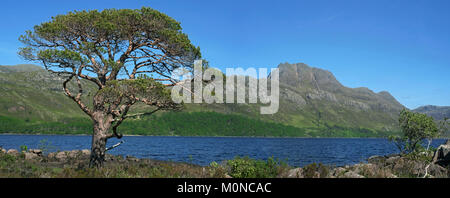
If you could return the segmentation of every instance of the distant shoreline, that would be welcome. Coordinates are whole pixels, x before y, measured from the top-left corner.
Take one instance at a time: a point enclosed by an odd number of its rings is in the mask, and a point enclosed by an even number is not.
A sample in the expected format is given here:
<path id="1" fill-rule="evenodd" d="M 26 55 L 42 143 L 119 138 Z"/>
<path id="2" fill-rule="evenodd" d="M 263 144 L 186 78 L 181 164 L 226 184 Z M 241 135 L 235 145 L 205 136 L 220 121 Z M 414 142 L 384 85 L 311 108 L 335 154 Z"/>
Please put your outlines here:
<path id="1" fill-rule="evenodd" d="M 267 137 L 261 136 L 180 136 L 176 135 L 172 136 L 164 135 L 122 135 L 125 137 L 190 137 L 211 138 L 272 138 L 276 139 L 274 138 L 299 139 L 319 139 L 323 138 L 324 139 L 387 139 L 384 137 L 286 137 L 266 136 Z M 0 137 L 2 135 L 23 135 L 23 136 L 27 135 L 34 136 L 32 135 L 41 136 L 92 136 L 88 134 L 35 134 L 13 133 L 0 133 Z M 446 139 L 444 138 L 438 138 L 441 139 Z"/>
<path id="2" fill-rule="evenodd" d="M 175 135 L 171 136 L 167 135 L 135 135 L 130 134 L 126 135 L 122 135 L 125 137 L 189 137 L 210 138 L 259 138 L 288 139 L 387 139 L 387 137 L 288 137 L 266 136 L 183 136 Z M 91 136 L 93 135 L 87 134 L 43 134 L 37 133 L 37 134 L 15 133 L 0 133 L 0 136 L 5 135 L 26 135 L 35 136 L 33 135 L 40 136 Z M 434 138 L 437 139 L 449 139 L 449 137 L 441 137 L 439 138 Z"/>

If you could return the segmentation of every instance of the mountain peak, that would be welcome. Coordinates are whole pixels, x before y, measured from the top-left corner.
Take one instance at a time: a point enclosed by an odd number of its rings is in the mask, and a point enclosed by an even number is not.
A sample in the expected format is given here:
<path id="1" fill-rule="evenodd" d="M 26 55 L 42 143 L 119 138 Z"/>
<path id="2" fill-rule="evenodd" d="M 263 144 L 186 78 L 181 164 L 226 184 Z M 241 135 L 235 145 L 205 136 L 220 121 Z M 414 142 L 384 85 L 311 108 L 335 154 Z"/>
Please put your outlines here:
<path id="1" fill-rule="evenodd" d="M 287 63 L 283 63 L 278 66 L 280 73 L 280 82 L 296 87 L 302 86 L 311 87 L 319 90 L 322 89 L 332 89 L 334 90 L 342 86 L 336 79 L 334 75 L 329 71 L 314 67 L 312 67 L 304 63 L 299 63 L 293 64 Z"/>

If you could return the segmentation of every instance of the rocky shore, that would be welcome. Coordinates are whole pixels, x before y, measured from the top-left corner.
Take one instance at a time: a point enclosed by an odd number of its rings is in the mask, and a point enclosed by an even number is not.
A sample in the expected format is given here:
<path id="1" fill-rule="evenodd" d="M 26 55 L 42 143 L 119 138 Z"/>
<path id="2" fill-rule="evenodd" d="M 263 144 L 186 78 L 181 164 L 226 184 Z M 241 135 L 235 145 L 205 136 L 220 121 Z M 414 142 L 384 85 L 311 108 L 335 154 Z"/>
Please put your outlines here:
<path id="1" fill-rule="evenodd" d="M 107 154 L 104 168 L 100 169 L 92 169 L 87 167 L 90 155 L 90 150 L 79 150 L 55 152 L 46 154 L 41 150 L 37 149 L 31 149 L 19 152 L 18 150 L 12 149 L 7 150 L 0 147 L 0 177 L 193 177 L 197 178 L 212 177 L 231 177 L 233 171 L 225 164 L 205 167 L 186 163 L 180 163 L 137 158 L 130 156 L 124 157 Z M 374 156 L 370 157 L 366 163 L 362 163 L 340 167 L 332 167 L 319 164 L 311 164 L 304 167 L 295 168 L 287 166 L 281 166 L 277 168 L 274 177 L 289 178 L 409 178 L 450 178 L 450 140 L 437 148 L 435 152 L 425 153 L 420 153 L 414 156 L 402 155 Z"/>
<path id="2" fill-rule="evenodd" d="M 292 178 L 375 178 L 450 178 L 450 139 L 446 143 L 438 147 L 434 153 L 420 153 L 415 156 L 398 154 L 383 156 L 373 156 L 368 159 L 366 163 L 361 163 L 350 166 L 327 168 L 321 165 L 311 165 L 301 168 L 297 168 L 289 170 L 287 177 Z"/>

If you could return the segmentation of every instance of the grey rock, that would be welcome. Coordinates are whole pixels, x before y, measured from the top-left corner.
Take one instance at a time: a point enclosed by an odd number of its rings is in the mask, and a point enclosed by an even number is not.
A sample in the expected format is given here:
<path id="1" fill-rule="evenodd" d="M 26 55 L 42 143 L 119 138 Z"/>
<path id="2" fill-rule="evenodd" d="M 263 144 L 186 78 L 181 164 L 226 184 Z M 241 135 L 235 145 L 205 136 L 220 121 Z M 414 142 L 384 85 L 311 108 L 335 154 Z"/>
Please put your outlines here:
<path id="1" fill-rule="evenodd" d="M 292 102 L 297 105 L 300 106 L 306 105 L 306 102 L 303 97 L 299 94 L 295 92 L 288 89 L 284 89 L 286 90 L 283 92 L 281 92 L 281 96 Z"/>
<path id="2" fill-rule="evenodd" d="M 31 160 L 40 159 L 38 155 L 38 154 L 33 153 L 29 152 L 25 152 L 24 155 L 25 156 L 25 160 Z"/>
<path id="3" fill-rule="evenodd" d="M 444 144 L 439 146 L 434 154 L 433 158 L 433 162 L 441 165 L 446 166 L 450 164 L 450 142 L 449 140 Z"/>
<path id="4" fill-rule="evenodd" d="M 303 169 L 301 168 L 294 168 L 296 169 L 292 169 L 288 171 L 288 176 L 286 177 L 291 178 L 304 178 L 303 173 Z"/>
<path id="5" fill-rule="evenodd" d="M 437 178 L 447 178 L 448 176 L 448 170 L 445 168 L 439 165 L 435 164 L 431 164 L 428 168 L 428 173 L 433 176 Z"/>
<path id="6" fill-rule="evenodd" d="M 397 160 L 398 161 L 401 157 L 399 156 L 393 156 L 395 157 L 390 157 L 386 159 L 385 163 L 389 165 L 395 164 Z"/>
<path id="7" fill-rule="evenodd" d="M 85 155 L 90 156 L 91 152 L 91 151 L 87 149 L 82 149 L 84 150 L 81 150 L 82 155 Z"/>
<path id="8" fill-rule="evenodd" d="M 59 161 L 65 161 L 67 159 L 67 155 L 66 152 L 61 151 L 61 152 L 56 153 L 54 157 Z"/>
<path id="9" fill-rule="evenodd" d="M 368 163 L 375 164 L 381 164 L 385 162 L 386 161 L 386 157 L 382 156 L 372 156 L 368 159 Z"/>
<path id="10" fill-rule="evenodd" d="M 126 156 L 126 160 L 128 161 L 137 162 L 141 161 L 139 159 L 133 156 Z"/>
<path id="11" fill-rule="evenodd" d="M 42 156 L 42 150 L 38 149 L 30 149 L 29 152 L 35 154 L 39 156 Z"/>
<path id="12" fill-rule="evenodd" d="M 385 155 L 386 158 L 397 157 L 401 157 L 401 155 L 399 154 L 388 154 L 390 155 Z"/>
<path id="13" fill-rule="evenodd" d="M 66 153 L 69 158 L 76 158 L 81 155 L 81 151 L 77 150 L 71 150 L 73 151 L 69 151 Z"/>
<path id="14" fill-rule="evenodd" d="M 331 175 L 334 177 L 342 177 L 346 171 L 346 169 L 342 167 L 338 167 L 334 169 Z"/>
<path id="15" fill-rule="evenodd" d="M 364 178 L 364 176 L 362 176 L 352 171 L 349 171 L 343 174 L 345 175 L 342 175 L 346 178 Z"/>
<path id="16" fill-rule="evenodd" d="M 56 154 L 57 153 L 51 152 L 53 153 L 50 153 L 46 156 L 49 158 L 55 158 Z"/>
<path id="17" fill-rule="evenodd" d="M 9 149 L 7 152 L 7 154 L 12 155 L 17 155 L 20 153 L 15 149 Z"/>

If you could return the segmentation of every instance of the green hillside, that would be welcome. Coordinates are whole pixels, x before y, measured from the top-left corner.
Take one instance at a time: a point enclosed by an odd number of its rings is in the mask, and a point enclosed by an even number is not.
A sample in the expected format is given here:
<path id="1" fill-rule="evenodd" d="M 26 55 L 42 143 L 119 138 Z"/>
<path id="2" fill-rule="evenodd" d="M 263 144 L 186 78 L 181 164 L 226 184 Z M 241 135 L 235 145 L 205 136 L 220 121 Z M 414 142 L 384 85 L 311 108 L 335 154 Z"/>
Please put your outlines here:
<path id="1" fill-rule="evenodd" d="M 384 136 L 396 131 L 398 113 L 403 107 L 387 92 L 375 93 L 366 88 L 359 88 L 353 89 L 342 86 L 330 72 L 308 66 L 304 64 L 280 64 L 280 108 L 278 113 L 271 115 L 259 115 L 261 104 L 186 104 L 182 112 L 159 112 L 153 115 L 125 121 L 119 129 L 126 134 L 152 135 L 215 136 L 258 136 L 291 137 L 363 137 Z M 62 79 L 49 73 L 37 66 L 31 65 L 18 65 L 16 66 L 0 66 L 0 133 L 6 133 L 87 134 L 91 132 L 91 122 L 75 104 L 62 93 Z M 149 111 L 142 105 L 138 105 L 132 109 L 132 113 Z"/>

